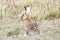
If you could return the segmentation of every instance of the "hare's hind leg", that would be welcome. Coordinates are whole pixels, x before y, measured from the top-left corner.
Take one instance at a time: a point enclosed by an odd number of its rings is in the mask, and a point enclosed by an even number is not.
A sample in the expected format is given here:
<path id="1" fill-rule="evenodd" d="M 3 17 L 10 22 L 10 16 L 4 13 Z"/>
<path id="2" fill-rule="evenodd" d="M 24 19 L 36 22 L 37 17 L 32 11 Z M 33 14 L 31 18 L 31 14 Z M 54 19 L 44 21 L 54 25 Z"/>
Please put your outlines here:
<path id="1" fill-rule="evenodd" d="M 25 37 L 28 33 L 28 30 L 26 28 L 24 35 Z"/>
<path id="2" fill-rule="evenodd" d="M 26 31 L 24 34 L 24 38 L 26 35 Z"/>

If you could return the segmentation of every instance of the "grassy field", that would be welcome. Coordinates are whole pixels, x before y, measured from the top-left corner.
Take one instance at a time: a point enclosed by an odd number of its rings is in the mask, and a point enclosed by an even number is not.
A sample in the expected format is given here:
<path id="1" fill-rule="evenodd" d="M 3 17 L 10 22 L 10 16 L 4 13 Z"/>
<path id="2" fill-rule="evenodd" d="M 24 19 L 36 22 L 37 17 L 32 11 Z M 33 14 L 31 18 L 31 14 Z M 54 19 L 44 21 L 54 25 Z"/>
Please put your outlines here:
<path id="1" fill-rule="evenodd" d="M 0 0 L 0 40 L 60 40 L 60 0 Z M 40 29 L 40 35 L 35 36 L 31 36 L 27 35 L 24 37 L 24 31 L 23 22 L 22 22 L 20 17 L 17 15 L 24 13 L 24 7 L 25 5 L 29 5 L 31 9 L 29 14 L 33 20 L 36 20 Z"/>

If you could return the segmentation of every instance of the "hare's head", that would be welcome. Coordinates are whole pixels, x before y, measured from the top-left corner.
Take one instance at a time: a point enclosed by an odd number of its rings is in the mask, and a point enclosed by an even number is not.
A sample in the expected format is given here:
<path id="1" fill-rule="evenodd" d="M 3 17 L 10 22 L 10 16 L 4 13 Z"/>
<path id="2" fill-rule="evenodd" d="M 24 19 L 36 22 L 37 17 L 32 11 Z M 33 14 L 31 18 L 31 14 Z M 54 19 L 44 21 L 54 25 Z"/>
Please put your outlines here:
<path id="1" fill-rule="evenodd" d="M 25 12 L 26 13 L 22 14 L 21 19 L 24 20 L 29 20 L 30 19 L 29 14 L 30 9 L 29 5 L 25 6 L 24 5 Z"/>
<path id="2" fill-rule="evenodd" d="M 28 13 L 30 12 L 30 8 L 28 4 L 27 6 L 24 6 L 25 12 Z"/>

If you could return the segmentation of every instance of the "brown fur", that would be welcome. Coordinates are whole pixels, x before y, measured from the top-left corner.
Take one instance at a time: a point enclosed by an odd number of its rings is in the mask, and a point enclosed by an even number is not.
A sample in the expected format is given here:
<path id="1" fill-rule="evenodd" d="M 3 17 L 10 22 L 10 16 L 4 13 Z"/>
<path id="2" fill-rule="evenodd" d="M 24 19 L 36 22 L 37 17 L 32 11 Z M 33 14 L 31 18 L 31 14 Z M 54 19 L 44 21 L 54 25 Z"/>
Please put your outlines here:
<path id="1" fill-rule="evenodd" d="M 25 26 L 25 29 L 27 34 L 34 35 L 36 31 L 36 35 L 37 34 L 41 33 L 39 32 L 39 28 L 37 27 L 37 23 L 33 20 L 32 22 L 32 20 L 29 16 L 28 14 L 23 14 L 22 18 L 24 22 Z M 29 34 L 32 32 L 34 34 Z"/>

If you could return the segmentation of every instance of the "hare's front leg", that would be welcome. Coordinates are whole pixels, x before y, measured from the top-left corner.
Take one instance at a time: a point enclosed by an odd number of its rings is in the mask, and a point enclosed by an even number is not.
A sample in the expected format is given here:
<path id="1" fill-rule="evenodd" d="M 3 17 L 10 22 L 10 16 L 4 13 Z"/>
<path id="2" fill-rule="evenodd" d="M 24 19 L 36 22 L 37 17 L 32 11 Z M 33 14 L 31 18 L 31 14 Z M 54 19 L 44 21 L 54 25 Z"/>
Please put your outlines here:
<path id="1" fill-rule="evenodd" d="M 24 38 L 26 35 L 26 31 L 24 34 Z"/>
<path id="2" fill-rule="evenodd" d="M 28 33 L 28 32 L 27 28 L 25 28 L 24 33 L 24 38 Z"/>

